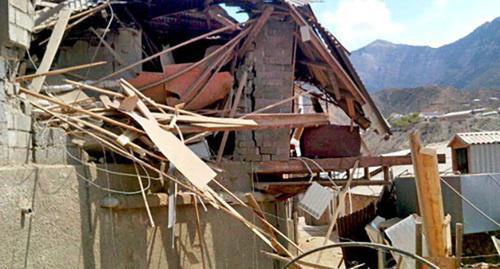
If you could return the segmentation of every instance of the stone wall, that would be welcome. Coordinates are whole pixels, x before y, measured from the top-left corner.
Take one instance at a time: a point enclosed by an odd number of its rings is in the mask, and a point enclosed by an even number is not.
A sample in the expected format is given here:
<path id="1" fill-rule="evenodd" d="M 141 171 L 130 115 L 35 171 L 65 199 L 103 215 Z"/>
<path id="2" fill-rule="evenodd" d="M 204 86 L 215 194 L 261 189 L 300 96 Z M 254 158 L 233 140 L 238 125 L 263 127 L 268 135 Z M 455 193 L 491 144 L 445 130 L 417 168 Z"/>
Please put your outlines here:
<path id="1" fill-rule="evenodd" d="M 31 37 L 31 33 L 34 23 L 34 8 L 30 0 L 5 0 L 0 2 L 0 20 L 2 27 L 0 27 L 0 37 L 1 45 L 18 46 L 26 48 L 30 47 Z"/>
<path id="2" fill-rule="evenodd" d="M 30 0 L 8 0 L 0 2 L 0 102 L 0 165 L 13 164 L 24 164 L 32 162 L 33 158 L 31 149 L 32 139 L 31 124 L 31 107 L 27 102 L 19 98 L 19 85 L 12 82 L 16 75 L 18 66 L 21 58 L 30 45 L 33 25 L 34 9 Z"/>
<path id="3" fill-rule="evenodd" d="M 283 100 L 293 95 L 293 74 L 294 30 L 295 25 L 290 21 L 285 21 L 272 17 L 264 27 L 256 39 L 254 49 L 247 55 L 246 63 L 251 72 L 243 100 L 240 103 L 240 112 L 251 112 Z M 235 159 L 246 161 L 287 160 L 289 156 L 290 129 L 275 129 L 271 130 L 248 132 L 237 132 L 236 141 Z M 290 102 L 269 110 L 265 113 L 292 113 L 292 103 Z"/>

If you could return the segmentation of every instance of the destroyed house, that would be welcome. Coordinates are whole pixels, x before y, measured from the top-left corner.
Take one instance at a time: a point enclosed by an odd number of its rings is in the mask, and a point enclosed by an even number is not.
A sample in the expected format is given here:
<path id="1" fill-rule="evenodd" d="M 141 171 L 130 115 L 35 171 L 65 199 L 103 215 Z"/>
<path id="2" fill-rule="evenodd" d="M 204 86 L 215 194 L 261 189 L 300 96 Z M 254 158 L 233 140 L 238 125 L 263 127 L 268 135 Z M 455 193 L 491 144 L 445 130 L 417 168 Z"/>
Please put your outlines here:
<path id="1" fill-rule="evenodd" d="M 2 196 L 0 200 L 5 221 L 0 228 L 2 235 L 0 261 L 9 261 L 12 267 L 35 267 L 134 268 L 275 268 L 301 251 L 297 244 L 297 207 L 309 208 L 321 217 L 335 189 L 339 200 L 345 200 L 345 190 L 352 185 L 391 185 L 390 166 L 411 164 L 411 156 L 371 156 L 359 133 L 371 129 L 383 139 L 391 135 L 389 127 L 372 100 L 349 60 L 349 53 L 332 34 L 319 23 L 307 1 L 263 1 L 259 0 L 217 1 L 92 1 L 88 0 L 48 1 L 6 0 L 1 2 L 0 56 L 2 156 Z M 313 180 L 325 198 L 297 203 L 297 196 L 309 189 Z M 351 170 L 362 169 L 364 176 L 354 178 Z M 384 180 L 371 180 L 372 175 L 384 172 Z M 228 11 L 236 8 L 242 16 L 231 16 Z"/>

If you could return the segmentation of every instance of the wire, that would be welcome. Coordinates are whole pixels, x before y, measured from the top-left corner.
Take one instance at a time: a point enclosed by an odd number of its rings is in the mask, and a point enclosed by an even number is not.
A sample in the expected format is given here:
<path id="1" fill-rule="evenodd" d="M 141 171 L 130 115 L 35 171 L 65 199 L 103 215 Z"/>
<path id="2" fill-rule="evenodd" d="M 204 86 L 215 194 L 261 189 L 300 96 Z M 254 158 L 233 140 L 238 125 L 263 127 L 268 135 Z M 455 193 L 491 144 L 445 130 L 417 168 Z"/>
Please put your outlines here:
<path id="1" fill-rule="evenodd" d="M 442 178 L 440 176 L 440 180 L 449 188 L 458 196 L 468 204 L 479 213 L 494 224 L 499 228 L 500 228 L 500 224 L 497 222 L 483 211 L 475 205 L 468 199 L 461 194 L 455 189 L 447 182 Z"/>
<path id="2" fill-rule="evenodd" d="M 419 262 L 428 266 L 434 269 L 439 269 L 439 267 L 435 265 L 426 259 L 410 252 L 394 247 L 381 244 L 364 242 L 344 242 L 340 243 L 336 243 L 320 247 L 314 249 L 297 256 L 291 260 L 282 268 L 284 269 L 288 268 L 292 265 L 304 258 L 310 255 L 327 249 L 334 248 L 357 248 L 355 247 L 370 248 L 379 250 L 383 250 L 387 252 L 393 251 L 403 255 L 414 259 Z"/>
<path id="3" fill-rule="evenodd" d="M 136 178 L 137 175 L 136 174 L 120 172 L 98 167 L 99 166 L 94 166 L 88 163 L 84 162 L 80 159 L 78 158 L 68 151 L 66 147 L 65 148 L 66 154 L 71 158 L 73 159 L 82 165 L 88 166 L 92 166 L 93 167 L 97 170 L 105 173 L 122 176 Z M 140 176 L 143 178 L 149 178 L 152 180 L 160 180 L 160 177 L 150 177 L 149 175 L 147 176 Z M 147 173 L 146 169 L 144 168 L 143 168 L 145 171 Z"/>
<path id="4" fill-rule="evenodd" d="M 77 172 L 75 172 L 78 178 L 82 179 L 83 180 L 94 187 L 96 187 L 96 188 L 107 192 L 120 194 L 127 195 L 134 195 L 141 194 L 142 191 L 141 190 L 137 191 L 132 191 L 130 192 L 117 190 L 101 186 L 102 185 L 97 184 L 89 179 L 82 175 Z M 148 184 L 145 188 L 145 190 L 149 189 L 151 185 L 151 182 L 149 181 L 148 180 Z"/>

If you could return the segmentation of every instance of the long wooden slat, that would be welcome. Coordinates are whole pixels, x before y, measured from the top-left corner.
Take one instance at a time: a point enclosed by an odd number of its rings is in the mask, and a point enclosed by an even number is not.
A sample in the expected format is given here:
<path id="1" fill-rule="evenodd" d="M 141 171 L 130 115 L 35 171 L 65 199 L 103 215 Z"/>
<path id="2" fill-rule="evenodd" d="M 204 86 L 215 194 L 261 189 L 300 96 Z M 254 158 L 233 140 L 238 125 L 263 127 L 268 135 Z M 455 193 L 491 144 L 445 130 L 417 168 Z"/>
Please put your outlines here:
<path id="1" fill-rule="evenodd" d="M 176 168 L 182 174 L 194 185 L 201 190 L 205 189 L 207 185 L 217 174 L 194 153 L 187 147 L 173 134 L 161 128 L 155 121 L 144 118 L 133 112 L 125 113 L 133 118 L 144 130 L 148 136 L 158 148 L 158 149 Z"/>
<path id="2" fill-rule="evenodd" d="M 71 13 L 71 9 L 67 8 L 63 8 L 58 14 L 58 19 L 56 24 L 51 35 L 45 52 L 40 65 L 37 70 L 36 74 L 44 73 L 49 71 L 58 50 L 61 41 L 64 35 L 65 29 L 68 23 Z M 32 91 L 36 92 L 40 91 L 45 81 L 45 76 L 39 76 L 34 79 L 29 87 Z"/>
<path id="3" fill-rule="evenodd" d="M 263 223 L 265 231 L 269 234 L 271 238 L 271 242 L 276 249 L 277 249 L 279 254 L 291 256 L 293 256 L 288 250 L 278 243 L 278 241 L 273 229 L 268 221 L 264 221 L 261 223 Z M 247 193 L 245 196 L 247 199 L 249 206 L 253 208 L 256 214 L 262 219 L 266 220 L 266 218 L 263 211 L 258 203 L 251 193 Z"/>
<path id="4" fill-rule="evenodd" d="M 211 123 L 227 125 L 240 125 L 251 126 L 255 126 L 258 124 L 254 120 L 250 119 L 225 118 L 213 117 L 204 116 L 202 117 L 197 116 L 181 115 L 177 115 L 176 117 L 178 122 L 201 123 Z M 161 122 L 164 121 L 170 121 L 175 116 L 172 114 L 167 114 L 152 112 L 152 113 L 157 120 Z"/>
<path id="5" fill-rule="evenodd" d="M 154 54 L 139 61 L 130 65 L 120 69 L 110 74 L 105 76 L 96 82 L 100 82 L 115 76 L 123 72 L 156 58 L 162 55 L 172 51 L 176 49 L 190 44 L 200 40 L 229 30 L 234 29 L 234 27 L 232 26 L 227 26 L 222 28 L 221 28 L 199 36 L 195 38 L 186 41 L 172 47 L 167 48 L 164 50 Z"/>
<path id="6" fill-rule="evenodd" d="M 372 156 L 336 158 L 317 159 L 313 160 L 318 163 L 325 171 L 344 171 L 350 168 L 352 168 L 356 160 L 359 160 L 359 167 L 368 167 L 389 166 L 408 165 L 412 165 L 412 158 L 408 155 L 401 155 L 399 156 Z M 273 161 L 253 162 L 253 172 L 261 174 L 290 173 L 308 173 L 309 171 L 302 161 L 296 160 L 291 160 L 287 161 Z M 311 172 L 322 172 L 321 169 L 314 165 L 310 165 Z M 444 154 L 439 154 L 438 159 L 439 163 L 445 163 L 446 159 Z"/>
<path id="7" fill-rule="evenodd" d="M 318 36 L 312 29 L 308 23 L 296 9 L 293 5 L 289 4 L 290 13 L 296 21 L 298 25 L 303 26 L 309 27 L 309 31 L 311 32 L 311 38 L 310 42 L 311 44 L 319 54 L 323 60 L 328 64 L 343 83 L 357 98 L 358 96 L 358 101 L 363 104 L 366 102 L 366 99 L 361 93 L 357 86 L 342 67 L 339 62 L 335 59 L 325 46 L 321 40 Z"/>
<path id="8" fill-rule="evenodd" d="M 246 85 L 248 77 L 248 71 L 244 71 L 242 75 L 239 80 L 239 84 L 234 98 L 234 102 L 229 113 L 229 117 L 234 117 L 237 111 L 237 109 L 239 105 L 243 91 Z M 222 159 L 222 158 L 225 148 L 229 134 L 230 133 L 226 130 L 223 134 L 222 140 L 221 140 L 216 160 L 219 164 Z"/>
<path id="9" fill-rule="evenodd" d="M 327 115 L 322 113 L 312 113 L 310 114 L 255 114 L 247 116 L 246 119 L 250 119 L 256 122 L 256 125 L 239 125 L 223 124 L 201 123 L 193 123 L 189 126 L 181 127 L 181 131 L 188 133 L 208 131 L 232 131 L 255 130 L 286 128 L 314 127 L 331 124 Z"/>
<path id="10" fill-rule="evenodd" d="M 86 64 L 75 66 L 53 70 L 41 73 L 36 72 L 38 73 L 27 75 L 22 76 L 15 78 L 16 82 L 17 82 L 34 79 L 35 78 L 43 76 L 50 76 L 62 74 L 74 71 L 93 67 L 101 65 L 106 64 L 106 61 L 101 61 L 99 62 L 98 62 Z"/>
<path id="11" fill-rule="evenodd" d="M 145 134 L 145 132 L 132 126 L 126 124 L 122 122 L 114 120 L 96 113 L 74 106 L 69 105 L 57 99 L 53 98 L 37 93 L 36 93 L 24 88 L 20 88 L 20 92 L 21 92 L 39 99 L 45 100 L 50 102 L 61 106 L 90 116 L 97 119 L 102 120 L 110 124 L 143 134 Z"/>

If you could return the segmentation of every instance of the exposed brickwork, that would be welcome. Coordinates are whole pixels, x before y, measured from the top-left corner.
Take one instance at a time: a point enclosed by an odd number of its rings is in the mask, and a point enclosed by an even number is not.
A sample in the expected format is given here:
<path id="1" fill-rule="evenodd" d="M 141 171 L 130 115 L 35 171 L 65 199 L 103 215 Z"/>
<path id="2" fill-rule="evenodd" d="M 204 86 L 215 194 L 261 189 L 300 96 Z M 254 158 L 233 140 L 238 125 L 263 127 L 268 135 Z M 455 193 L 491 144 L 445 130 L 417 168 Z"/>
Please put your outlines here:
<path id="1" fill-rule="evenodd" d="M 245 92 L 244 97 L 240 104 L 240 112 L 251 112 L 275 103 L 292 96 L 293 74 L 292 58 L 293 54 L 294 38 L 293 34 L 295 25 L 291 22 L 271 18 L 256 39 L 254 50 L 247 55 L 246 63 L 252 71 Z M 245 161 L 287 160 L 289 156 L 290 129 L 276 129 L 263 131 L 247 132 L 240 132 L 236 134 L 236 142 L 235 159 Z M 288 103 L 266 111 L 266 113 L 292 113 L 292 104 Z"/>
<path id="2" fill-rule="evenodd" d="M 3 27 L 0 31 L 0 39 L 4 44 L 24 47 L 25 48 L 29 47 L 31 40 L 31 32 L 34 25 L 34 8 L 32 2 L 28 0 L 7 0 L 5 1 L 1 1 L 0 6 L 0 20 Z"/>

